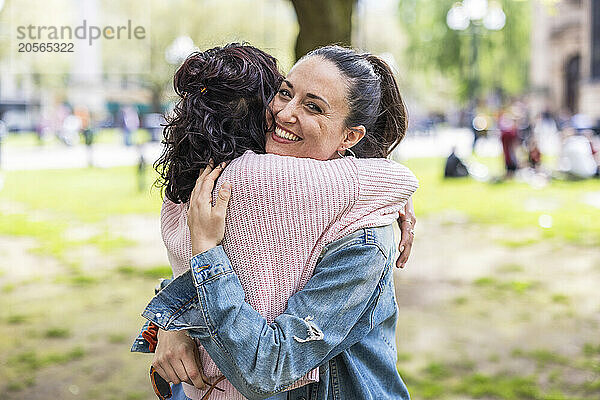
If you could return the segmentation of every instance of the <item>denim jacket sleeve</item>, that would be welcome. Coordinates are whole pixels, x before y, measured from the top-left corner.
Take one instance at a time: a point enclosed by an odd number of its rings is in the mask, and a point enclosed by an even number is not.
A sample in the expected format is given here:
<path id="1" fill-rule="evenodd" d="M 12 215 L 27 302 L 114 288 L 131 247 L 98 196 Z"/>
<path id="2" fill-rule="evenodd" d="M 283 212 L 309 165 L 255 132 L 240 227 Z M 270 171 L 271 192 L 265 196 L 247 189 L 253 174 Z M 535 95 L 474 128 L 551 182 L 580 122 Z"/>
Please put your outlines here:
<path id="1" fill-rule="evenodd" d="M 137 336 L 133 342 L 130 352 L 145 353 L 154 353 L 150 351 L 150 343 L 143 337 L 142 333 L 148 329 L 150 322 L 149 320 L 145 320 L 145 322 L 142 326 Z M 172 281 L 173 277 L 172 275 L 169 279 L 160 279 L 158 284 L 155 288 L 155 295 Z"/>
<path id="2" fill-rule="evenodd" d="M 326 362 L 362 339 L 373 327 L 373 314 L 380 290 L 380 280 L 393 261 L 392 254 L 387 254 L 372 233 L 373 229 L 363 229 L 351 235 L 344 245 L 328 250 L 317 266 L 312 277 L 304 288 L 289 299 L 287 310 L 270 324 L 244 300 L 245 296 L 239 281 L 222 247 L 218 246 L 192 258 L 190 271 L 174 280 L 153 299 L 142 314 L 164 330 L 188 329 L 191 336 L 199 340 L 223 373 L 242 394 L 251 399 L 263 399 L 283 390 L 312 369 Z"/>

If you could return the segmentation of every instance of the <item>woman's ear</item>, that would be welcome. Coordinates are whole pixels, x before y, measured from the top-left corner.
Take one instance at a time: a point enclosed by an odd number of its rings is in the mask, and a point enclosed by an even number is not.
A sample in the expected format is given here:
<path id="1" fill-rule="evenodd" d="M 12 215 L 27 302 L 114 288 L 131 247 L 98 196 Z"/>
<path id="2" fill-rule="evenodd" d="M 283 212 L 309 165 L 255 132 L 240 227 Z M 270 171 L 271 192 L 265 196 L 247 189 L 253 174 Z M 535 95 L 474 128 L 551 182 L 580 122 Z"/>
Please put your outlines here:
<path id="1" fill-rule="evenodd" d="M 339 146 L 338 151 L 343 151 L 354 146 L 364 137 L 366 133 L 366 129 L 363 125 L 359 125 L 351 128 L 346 128 L 346 136 Z"/>

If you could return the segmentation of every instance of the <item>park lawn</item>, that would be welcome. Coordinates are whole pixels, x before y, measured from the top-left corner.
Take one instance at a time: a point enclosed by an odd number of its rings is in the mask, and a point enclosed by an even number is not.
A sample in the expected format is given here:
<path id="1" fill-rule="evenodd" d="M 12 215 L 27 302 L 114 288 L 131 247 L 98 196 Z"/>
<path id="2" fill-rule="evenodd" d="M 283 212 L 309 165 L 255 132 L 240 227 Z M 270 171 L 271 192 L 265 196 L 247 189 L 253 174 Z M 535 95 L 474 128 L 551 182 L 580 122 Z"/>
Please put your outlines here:
<path id="1" fill-rule="evenodd" d="M 50 135 L 42 140 L 41 142 L 36 132 L 28 131 L 23 132 L 13 132 L 7 135 L 2 141 L 1 145 L 9 150 L 13 148 L 31 148 L 45 146 L 64 146 L 55 135 Z M 119 144 L 123 142 L 122 135 L 119 129 L 115 128 L 103 128 L 95 131 L 94 136 L 94 144 Z M 144 129 L 138 129 L 133 134 L 132 139 L 132 143 L 137 144 L 147 143 L 150 139 L 150 133 Z M 84 139 L 82 135 L 79 135 L 78 143 L 84 144 Z"/>
<path id="2" fill-rule="evenodd" d="M 161 199 L 160 189 L 150 186 L 156 178 L 156 173 L 149 167 L 144 177 L 144 190 L 138 190 L 137 167 L 132 167 L 66 169 L 60 170 L 43 170 L 9 171 L 4 173 L 4 186 L 0 192 L 0 198 L 25 205 L 29 210 L 42 210 L 69 219 L 74 218 L 83 222 L 97 222 L 112 216 L 130 214 L 156 214 L 160 211 Z"/>
<path id="3" fill-rule="evenodd" d="M 403 163 L 413 171 L 419 180 L 420 186 L 414 196 L 414 204 L 417 217 L 428 217 L 443 214 L 455 219 L 466 218 L 469 222 L 487 224 L 496 224 L 519 230 L 533 231 L 535 236 L 526 238 L 526 242 L 548 238 L 556 238 L 583 245 L 600 245 L 600 201 L 596 200 L 596 207 L 589 204 L 585 201 L 593 196 L 600 197 L 600 180 L 596 179 L 583 181 L 553 181 L 541 188 L 536 188 L 526 183 L 515 181 L 508 181 L 500 183 L 490 183 L 478 182 L 472 179 L 444 180 L 443 176 L 444 158 L 423 158 L 407 160 Z M 478 161 L 486 164 L 493 173 L 497 175 L 501 172 L 501 159 L 479 159 Z M 540 225 L 540 216 L 543 221 L 551 221 L 551 226 L 543 228 Z M 511 242 L 511 238 L 506 238 L 508 244 L 519 245 L 519 241 Z"/>
<path id="4" fill-rule="evenodd" d="M 0 195 L 0 235 L 36 238 L 38 245 L 29 251 L 35 253 L 52 255 L 63 263 L 76 268 L 75 264 L 66 257 L 67 252 L 78 247 L 93 245 L 103 252 L 108 253 L 131 245 L 132 241 L 112 232 L 108 221 L 112 218 L 127 215 L 148 215 L 158 217 L 161 205 L 161 190 L 151 185 L 158 175 L 149 167 L 144 175 L 145 189 L 140 191 L 138 187 L 137 167 L 118 167 L 108 169 L 92 168 L 55 170 L 10 171 L 4 174 L 4 182 Z M 71 235 L 73 229 L 91 232 L 82 238 Z"/>
<path id="5" fill-rule="evenodd" d="M 44 171 L 4 171 L 4 184 L 0 194 L 0 235 L 36 238 L 40 246 L 33 249 L 34 256 L 51 255 L 62 267 L 48 272 L 42 263 L 31 277 L 12 280 L 8 271 L 0 270 L 0 310 L 0 336 L 7 338 L 0 346 L 1 377 L 0 390 L 11 400 L 35 393 L 60 393 L 56 398 L 78 394 L 89 399 L 129 398 L 134 399 L 150 398 L 152 394 L 146 375 L 150 357 L 128 353 L 130 343 L 142 321 L 139 312 L 150 298 L 157 278 L 169 276 L 170 268 L 160 263 L 146 265 L 128 261 L 127 248 L 136 245 L 112 233 L 109 226 L 116 216 L 140 215 L 158 218 L 161 201 L 160 191 L 149 187 L 156 175 L 150 168 L 145 175 L 146 189 L 138 192 L 135 166 L 105 169 L 92 168 Z M 423 220 L 441 215 L 452 216 L 442 221 L 458 221 L 486 225 L 500 225 L 517 230 L 532 230 L 539 234 L 521 244 L 525 247 L 546 237 L 552 237 L 556 243 L 598 244 L 600 235 L 593 223 L 600 211 L 581 202 L 586 194 L 600 192 L 600 182 L 555 182 L 539 190 L 518 182 L 494 184 L 471 181 L 444 181 L 440 176 L 444 159 L 412 159 L 405 162 L 419 179 L 421 186 L 415 195 L 417 217 Z M 541 366 L 530 374 L 480 372 L 481 360 L 468 360 L 458 364 L 445 360 L 442 354 L 434 354 L 432 361 L 420 369 L 413 369 L 399 356 L 399 367 L 415 399 L 457 398 L 526 399 L 581 399 L 599 393 L 595 382 L 585 383 L 566 390 L 586 397 L 569 397 L 560 390 L 570 380 L 554 376 L 554 371 L 565 366 L 564 356 L 554 349 L 550 352 L 506 349 L 508 357 L 527 359 Z M 527 274 L 528 266 L 503 266 L 505 277 L 485 274 L 469 284 L 440 312 L 462 316 L 471 312 L 477 318 L 510 308 L 520 310 L 531 309 L 533 315 L 555 309 L 565 310 L 555 318 L 582 324 L 590 322 L 576 313 L 577 298 L 569 294 L 552 292 Z M 596 373 L 600 344 L 591 340 L 576 359 L 568 361 L 569 371 Z M 77 248 L 97 248 L 99 253 L 83 252 L 101 258 L 101 268 L 89 269 L 78 257 Z M 95 233 L 85 239 L 69 237 L 69 229 L 82 226 L 91 228 Z M 532 211 L 527 208 L 531 198 L 553 206 L 552 210 Z M 545 229 L 538 226 L 538 219 L 541 212 L 552 216 L 553 227 Z M 481 160 L 499 172 L 498 160 Z M 538 297 L 547 298 L 551 305 L 538 301 Z M 414 359 L 426 359 L 423 354 L 413 354 Z M 436 293 L 435 287 L 426 286 L 431 293 Z M 426 302 L 416 307 L 426 309 Z M 546 380 L 555 382 L 548 387 Z"/>
<path id="6" fill-rule="evenodd" d="M 507 237 L 504 244 L 511 246 L 525 245 L 547 238 L 556 238 L 580 245 L 600 245 L 600 207 L 587 204 L 586 199 L 591 196 L 600 196 L 600 180 L 574 181 L 554 181 L 542 188 L 535 188 L 526 183 L 511 181 L 496 184 L 479 182 L 470 179 L 458 180 L 443 180 L 442 173 L 444 160 L 440 158 L 409 159 L 404 163 L 413 171 L 421 184 L 413 198 L 418 218 L 445 215 L 448 223 L 463 219 L 473 223 L 497 224 L 520 231 L 528 231 L 528 236 L 518 235 L 513 238 Z M 153 214 L 158 216 L 161 202 L 160 189 L 151 186 L 157 174 L 149 167 L 144 177 L 145 190 L 138 190 L 137 171 L 135 167 L 117 167 L 106 169 L 92 168 L 57 170 L 9 171 L 4 173 L 4 186 L 0 193 L 0 199 L 24 205 L 27 209 L 0 222 L 0 233 L 27 235 L 27 229 L 32 229 L 32 236 L 38 237 L 50 231 L 52 236 L 59 225 L 74 221 L 84 223 L 99 222 L 113 216 L 133 214 Z M 41 219 L 37 217 L 27 225 L 13 223 L 15 219 L 32 219 L 27 215 L 33 211 L 42 211 L 50 217 Z M 501 160 L 496 159 L 481 159 L 494 173 L 498 173 Z M 540 218 L 552 221 L 550 226 L 540 227 Z M 43 226 L 47 222 L 52 223 L 52 227 Z"/>

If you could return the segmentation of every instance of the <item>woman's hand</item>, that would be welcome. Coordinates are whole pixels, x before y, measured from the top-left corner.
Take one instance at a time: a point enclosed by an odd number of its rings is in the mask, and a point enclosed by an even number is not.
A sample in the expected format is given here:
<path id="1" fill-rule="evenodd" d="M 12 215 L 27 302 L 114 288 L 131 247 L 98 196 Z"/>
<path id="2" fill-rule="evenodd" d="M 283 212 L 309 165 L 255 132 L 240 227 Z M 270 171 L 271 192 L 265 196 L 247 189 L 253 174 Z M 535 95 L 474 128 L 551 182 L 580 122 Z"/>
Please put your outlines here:
<path id="1" fill-rule="evenodd" d="M 193 385 L 199 389 L 205 389 L 208 381 L 203 372 L 197 345 L 187 334 L 182 331 L 165 331 L 159 329 L 158 336 L 158 343 L 152 364 L 155 369 L 166 381 L 175 384 L 183 382 Z"/>
<path id="2" fill-rule="evenodd" d="M 228 203 L 231 196 L 231 184 L 227 182 L 224 183 L 219 191 L 215 206 L 212 206 L 212 192 L 214 188 L 215 182 L 225 166 L 225 162 L 213 169 L 211 164 L 205 168 L 199 177 L 193 190 L 190 197 L 190 206 L 188 212 L 188 226 L 190 231 L 192 246 L 192 254 L 196 255 L 217 246 L 222 240 L 224 236 L 225 224 L 225 216 Z"/>
<path id="3" fill-rule="evenodd" d="M 396 262 L 396 267 L 403 268 L 408 260 L 412 248 L 414 237 L 414 227 L 416 223 L 416 219 L 412 202 L 412 198 L 409 199 L 405 206 L 404 214 L 398 218 L 397 222 L 401 231 L 401 240 L 398 249 L 400 254 Z"/>

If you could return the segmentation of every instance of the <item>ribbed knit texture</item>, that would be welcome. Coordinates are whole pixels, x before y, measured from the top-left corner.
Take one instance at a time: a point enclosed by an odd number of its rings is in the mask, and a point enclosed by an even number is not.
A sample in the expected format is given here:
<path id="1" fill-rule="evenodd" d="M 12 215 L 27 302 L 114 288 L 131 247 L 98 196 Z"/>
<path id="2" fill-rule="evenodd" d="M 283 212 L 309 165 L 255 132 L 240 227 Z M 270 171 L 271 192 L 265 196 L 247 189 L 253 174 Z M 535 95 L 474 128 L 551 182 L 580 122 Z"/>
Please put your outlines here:
<path id="1" fill-rule="evenodd" d="M 279 315 L 286 309 L 288 299 L 304 287 L 312 275 L 318 258 L 325 245 L 359 229 L 387 225 L 395 221 L 406 202 L 418 186 L 416 178 L 408 168 L 386 159 L 358 159 L 351 157 L 324 161 L 267 154 L 261 156 L 249 151 L 227 166 L 218 180 L 213 198 L 224 181 L 232 183 L 232 194 L 227 211 L 225 237 L 222 243 L 245 292 L 247 302 L 271 323 Z M 192 253 L 187 218 L 188 204 L 177 204 L 165 199 L 161 214 L 161 229 L 174 275 L 178 276 L 187 271 Z M 224 392 L 212 392 L 211 399 L 218 400 L 245 399 L 227 380 L 218 385 Z M 208 354 L 200 345 L 201 359 L 205 375 L 210 378 L 222 375 Z M 292 389 L 318 380 L 318 367 L 288 388 Z M 200 399 L 204 392 L 184 383 L 184 391 L 192 400 Z"/>

